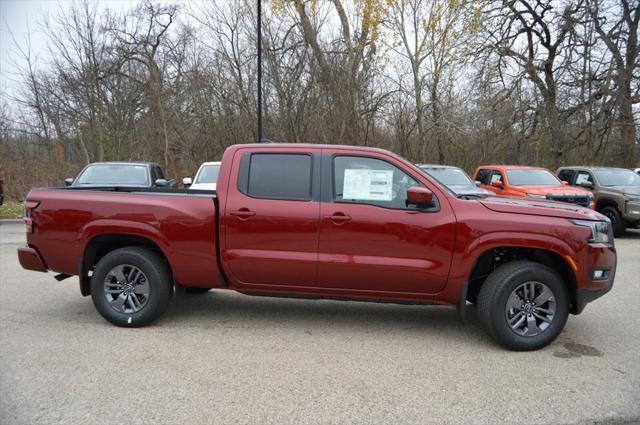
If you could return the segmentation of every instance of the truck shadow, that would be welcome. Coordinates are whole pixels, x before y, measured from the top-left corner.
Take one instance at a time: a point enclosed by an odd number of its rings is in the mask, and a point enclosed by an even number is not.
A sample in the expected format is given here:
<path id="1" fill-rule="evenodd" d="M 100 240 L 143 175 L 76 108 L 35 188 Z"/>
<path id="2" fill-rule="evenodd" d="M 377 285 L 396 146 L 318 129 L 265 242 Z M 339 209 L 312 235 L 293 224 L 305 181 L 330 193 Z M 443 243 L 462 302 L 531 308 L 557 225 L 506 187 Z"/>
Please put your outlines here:
<path id="1" fill-rule="evenodd" d="M 367 333 L 388 332 L 415 333 L 422 337 L 426 335 L 442 336 L 448 339 L 473 339 L 488 345 L 492 344 L 477 322 L 475 307 L 468 305 L 466 323 L 461 325 L 454 308 L 428 305 L 406 305 L 365 302 L 322 300 L 308 300 L 250 296 L 228 291 L 217 290 L 201 295 L 177 293 L 173 300 L 172 304 L 159 323 L 162 327 L 193 327 L 219 330 L 224 329 L 278 330 L 289 329 L 309 334 L 330 333 L 341 331 Z"/>

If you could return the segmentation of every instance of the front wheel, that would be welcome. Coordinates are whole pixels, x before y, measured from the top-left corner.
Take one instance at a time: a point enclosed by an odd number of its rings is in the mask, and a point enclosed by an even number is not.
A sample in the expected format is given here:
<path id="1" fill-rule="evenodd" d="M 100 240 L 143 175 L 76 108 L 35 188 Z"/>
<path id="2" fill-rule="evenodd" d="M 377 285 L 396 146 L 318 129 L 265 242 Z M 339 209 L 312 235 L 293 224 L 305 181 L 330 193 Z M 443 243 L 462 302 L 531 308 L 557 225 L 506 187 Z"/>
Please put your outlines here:
<path id="1" fill-rule="evenodd" d="M 506 348 L 519 351 L 536 350 L 549 344 L 560 334 L 566 323 L 569 311 L 569 299 L 566 287 L 558 275 L 545 265 L 528 261 L 514 261 L 499 267 L 488 277 L 480 291 L 478 299 L 478 317 L 481 324 L 491 337 Z"/>
<path id="2" fill-rule="evenodd" d="M 625 232 L 626 228 L 626 223 L 616 208 L 612 206 L 609 206 L 602 209 L 601 213 L 607 217 L 611 222 L 612 227 L 614 236 L 618 237 L 622 236 Z"/>
<path id="3" fill-rule="evenodd" d="M 135 247 L 128 247 L 115 250 L 104 256 L 97 264 L 91 279 L 91 296 L 97 310 L 104 318 L 115 325 L 127 327 L 139 327 L 147 325 L 159 317 L 167 309 L 173 293 L 172 276 L 169 268 L 159 255 L 147 249 Z"/>

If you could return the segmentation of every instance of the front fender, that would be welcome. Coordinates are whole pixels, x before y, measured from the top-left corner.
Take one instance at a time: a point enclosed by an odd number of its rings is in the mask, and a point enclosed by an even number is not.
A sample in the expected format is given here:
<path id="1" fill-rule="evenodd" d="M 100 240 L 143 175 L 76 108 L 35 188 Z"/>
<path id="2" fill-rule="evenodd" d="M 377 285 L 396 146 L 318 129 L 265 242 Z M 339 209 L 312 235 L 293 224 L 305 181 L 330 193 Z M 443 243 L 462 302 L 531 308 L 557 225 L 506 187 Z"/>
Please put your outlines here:
<path id="1" fill-rule="evenodd" d="M 503 247 L 518 247 L 545 250 L 558 255 L 571 267 L 575 274 L 575 265 L 577 261 L 576 251 L 570 244 L 556 236 L 546 234 L 496 231 L 487 233 L 482 235 L 463 246 L 457 246 L 453 258 L 452 271 L 450 275 L 449 282 L 445 289 L 437 297 L 438 301 L 445 304 L 455 304 L 459 302 L 460 294 L 460 289 L 468 280 L 480 256 L 490 250 Z"/>

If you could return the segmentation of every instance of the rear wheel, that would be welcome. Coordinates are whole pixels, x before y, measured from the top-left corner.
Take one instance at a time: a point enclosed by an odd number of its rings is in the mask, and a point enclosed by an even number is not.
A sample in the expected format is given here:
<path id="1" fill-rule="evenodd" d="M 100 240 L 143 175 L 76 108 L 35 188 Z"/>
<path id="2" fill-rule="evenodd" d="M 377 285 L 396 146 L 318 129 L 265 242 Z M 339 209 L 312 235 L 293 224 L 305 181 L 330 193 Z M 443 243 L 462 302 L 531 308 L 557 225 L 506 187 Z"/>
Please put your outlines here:
<path id="1" fill-rule="evenodd" d="M 173 293 L 172 276 L 169 268 L 159 255 L 149 250 L 135 247 L 128 247 L 115 250 L 104 256 L 97 264 L 91 280 L 91 291 L 92 299 L 97 310 L 105 319 L 118 326 L 131 327 L 138 327 L 147 325 L 160 316 L 167 309 Z"/>
<path id="2" fill-rule="evenodd" d="M 626 222 L 621 216 L 616 207 L 609 206 L 602 209 L 601 213 L 611 220 L 613 232 L 615 237 L 619 237 L 623 235 L 626 229 Z"/>
<path id="3" fill-rule="evenodd" d="M 551 269 L 541 264 L 528 261 L 514 261 L 499 267 L 488 277 L 480 291 L 478 299 L 478 318 L 484 329 L 500 344 L 509 349 L 521 351 L 539 349 L 551 343 L 563 329 L 569 313 L 569 300 L 567 290 L 559 276 Z"/>

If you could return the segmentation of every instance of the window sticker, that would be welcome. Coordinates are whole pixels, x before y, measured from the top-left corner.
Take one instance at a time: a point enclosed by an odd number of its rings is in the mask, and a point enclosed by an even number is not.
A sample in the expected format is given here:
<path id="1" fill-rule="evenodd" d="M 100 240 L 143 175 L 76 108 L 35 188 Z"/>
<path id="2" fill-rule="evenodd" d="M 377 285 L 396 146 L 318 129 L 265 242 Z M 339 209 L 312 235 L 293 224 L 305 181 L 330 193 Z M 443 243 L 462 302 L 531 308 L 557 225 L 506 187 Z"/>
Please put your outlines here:
<path id="1" fill-rule="evenodd" d="M 348 200 L 392 201 L 392 190 L 393 170 L 387 170 L 351 169 L 345 169 L 344 174 L 343 199 Z"/>
<path id="2" fill-rule="evenodd" d="M 589 175 L 587 174 L 578 174 L 575 184 L 578 185 L 589 182 Z"/>
<path id="3" fill-rule="evenodd" d="M 495 181 L 502 181 L 502 177 L 501 174 L 493 174 L 491 177 L 491 183 L 493 183 Z"/>

